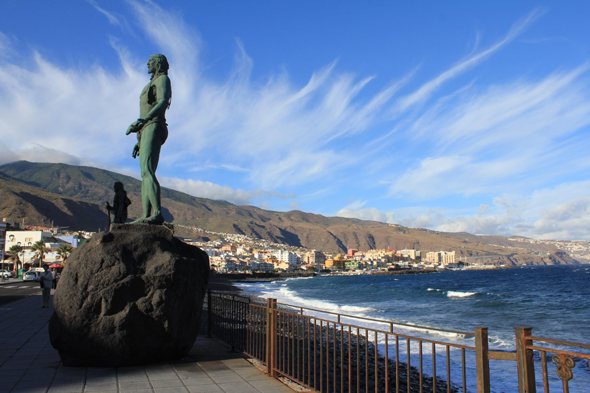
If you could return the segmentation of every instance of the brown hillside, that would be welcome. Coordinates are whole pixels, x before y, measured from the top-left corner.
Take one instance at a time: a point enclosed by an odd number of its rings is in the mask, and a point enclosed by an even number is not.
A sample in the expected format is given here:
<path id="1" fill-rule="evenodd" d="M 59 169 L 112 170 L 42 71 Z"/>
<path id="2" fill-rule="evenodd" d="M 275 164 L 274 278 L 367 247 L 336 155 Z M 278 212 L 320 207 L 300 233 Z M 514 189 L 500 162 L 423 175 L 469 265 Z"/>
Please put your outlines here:
<path id="1" fill-rule="evenodd" d="M 53 222 L 55 226 L 69 227 L 73 229 L 96 231 L 100 228 L 105 229 L 108 223 L 107 215 L 97 204 L 73 198 L 65 197 L 38 189 L 0 176 L 0 216 L 19 221 L 25 219 L 25 224 L 29 224 L 50 226 Z"/>
<path id="2" fill-rule="evenodd" d="M 526 245 L 531 249 L 515 248 L 523 245 L 499 236 L 479 236 L 463 233 L 447 233 L 415 228 L 407 228 L 378 222 L 336 217 L 328 217 L 300 211 L 280 212 L 267 211 L 253 206 L 237 206 L 227 202 L 195 197 L 169 189 L 162 189 L 162 203 L 165 217 L 168 222 L 196 227 L 217 232 L 236 233 L 280 243 L 337 253 L 345 252 L 349 248 L 356 248 L 364 251 L 377 248 L 403 249 L 415 247 L 423 252 L 444 250 L 456 252 L 457 257 L 500 256 L 509 263 L 515 254 L 532 256 L 539 251 L 548 252 L 543 245 Z M 1 193 L 0 212 L 4 217 L 38 223 L 54 221 L 56 225 L 80 229 L 96 230 L 106 226 L 105 201 L 111 201 L 113 196 L 112 188 L 115 181 L 123 182 L 132 202 L 129 213 L 130 217 L 138 217 L 141 211 L 140 180 L 96 168 L 55 164 L 33 163 L 21 161 L 0 166 Z M 183 231 L 182 236 L 192 236 L 191 232 Z"/>

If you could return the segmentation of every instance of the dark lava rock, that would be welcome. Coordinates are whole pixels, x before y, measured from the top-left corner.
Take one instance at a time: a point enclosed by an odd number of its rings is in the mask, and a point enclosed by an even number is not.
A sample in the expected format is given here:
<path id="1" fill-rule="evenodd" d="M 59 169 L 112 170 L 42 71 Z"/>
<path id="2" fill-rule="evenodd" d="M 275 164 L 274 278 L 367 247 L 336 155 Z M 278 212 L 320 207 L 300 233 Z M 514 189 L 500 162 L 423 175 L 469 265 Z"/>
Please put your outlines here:
<path id="1" fill-rule="evenodd" d="M 110 232 L 101 232 L 75 250 L 65 264 L 53 301 L 55 311 L 49 323 L 49 332 L 52 346 L 58 351 L 65 366 L 129 366 L 183 358 L 192 347 L 199 331 L 200 318 L 209 274 L 209 262 L 207 254 L 198 248 L 184 243 L 173 237 L 172 231 L 164 225 L 130 224 L 113 225 Z"/>

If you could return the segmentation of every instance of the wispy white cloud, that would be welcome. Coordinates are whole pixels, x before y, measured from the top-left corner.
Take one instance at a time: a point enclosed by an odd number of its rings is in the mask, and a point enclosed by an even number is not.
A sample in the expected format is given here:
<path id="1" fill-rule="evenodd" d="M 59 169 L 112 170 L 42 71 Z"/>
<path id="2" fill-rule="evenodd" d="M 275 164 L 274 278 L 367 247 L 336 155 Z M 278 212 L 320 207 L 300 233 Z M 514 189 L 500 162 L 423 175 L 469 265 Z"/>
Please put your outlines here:
<path id="1" fill-rule="evenodd" d="M 396 223 L 398 222 L 395 217 L 395 213 L 393 211 L 387 212 L 383 212 L 375 208 L 366 208 L 362 207 L 366 204 L 366 201 L 356 201 L 340 209 L 335 215 L 339 217 L 353 218 L 390 223 Z"/>
<path id="2" fill-rule="evenodd" d="M 289 194 L 282 194 L 258 189 L 248 191 L 240 189 L 234 189 L 228 186 L 224 186 L 206 181 L 194 180 L 187 180 L 175 178 L 170 178 L 164 177 L 159 180 L 162 186 L 171 188 L 194 196 L 217 200 L 224 200 L 236 204 L 245 205 L 264 204 L 271 198 L 279 198 L 283 199 L 292 198 L 293 196 Z"/>
<path id="3" fill-rule="evenodd" d="M 537 196 L 533 195 L 529 198 L 522 200 L 513 200 L 505 198 L 496 199 L 492 207 L 487 206 L 486 214 L 462 215 L 452 218 L 442 218 L 435 226 L 436 230 L 452 232 L 465 232 L 479 234 L 490 234 L 506 236 L 517 235 L 541 239 L 577 239 L 590 240 L 590 197 L 585 196 L 572 198 L 562 195 L 559 200 L 568 199 L 561 203 L 556 201 L 544 201 L 541 206 Z M 571 185 L 557 187 L 549 193 L 553 194 L 557 190 L 571 187 Z"/>
<path id="4" fill-rule="evenodd" d="M 373 208 L 365 208 L 366 202 L 357 201 L 340 210 L 338 216 L 359 218 L 399 224 L 409 227 L 421 227 L 446 232 L 464 232 L 478 234 L 509 236 L 518 235 L 541 239 L 579 239 L 590 240 L 590 181 L 577 181 L 564 183 L 551 187 L 538 189 L 526 196 L 505 196 L 495 198 L 490 205 L 482 204 L 477 209 L 466 208 L 460 209 L 420 207 L 404 208 L 386 212 Z"/>
<path id="5" fill-rule="evenodd" d="M 408 94 L 403 91 L 418 74 L 418 68 L 386 84 L 375 75 L 364 76 L 342 71 L 336 61 L 312 73 L 306 84 L 296 84 L 287 72 L 252 78 L 255 61 L 247 55 L 247 44 L 236 39 L 234 65 L 227 78 L 209 75 L 200 34 L 179 15 L 167 11 L 152 1 L 127 0 L 139 28 L 170 61 L 173 98 L 167 117 L 171 136 L 163 147 L 158 173 L 163 185 L 198 196 L 227 200 L 234 203 L 266 205 L 271 198 L 295 198 L 272 190 L 316 182 L 323 183 L 321 192 L 298 196 L 289 206 L 295 209 L 300 201 L 334 192 L 333 179 L 358 170 L 355 181 L 382 179 L 392 195 L 426 200 L 448 195 L 501 194 L 507 187 L 519 192 L 541 187 L 565 174 L 587 170 L 590 164 L 586 154 L 590 141 L 581 135 L 590 121 L 590 100 L 587 81 L 588 64 L 542 77 L 513 79 L 489 85 L 475 81 L 459 87 L 441 88 L 513 42 L 543 13 L 537 9 L 518 22 L 496 43 L 479 51 L 477 43 L 465 58 Z M 30 61 L 18 63 L 3 55 L 0 65 L 0 131 L 6 152 L 4 160 L 58 161 L 75 164 L 92 162 L 126 169 L 138 163 L 129 159 L 134 138 L 123 135 L 128 125 L 138 116 L 137 96 L 148 80 L 144 59 L 127 47 L 125 37 L 109 38 L 120 63 L 120 70 L 112 71 L 96 66 L 85 69 L 63 67 L 33 51 Z M 424 209 L 411 214 L 367 207 L 367 202 L 355 202 L 339 210 L 337 215 L 419 226 L 485 233 L 508 233 L 515 228 L 533 234 L 568 232 L 585 236 L 582 223 L 567 214 L 584 210 L 585 194 L 561 201 L 559 205 L 538 202 L 548 191 L 529 198 L 497 199 L 479 213 L 450 214 L 442 209 Z M 251 184 L 252 191 L 196 180 L 180 180 L 178 172 L 199 177 L 199 170 L 225 170 L 243 175 L 243 184 Z M 124 18 L 107 10 L 94 0 L 87 1 L 114 25 L 128 25 Z M 0 32 L 0 48 L 14 48 L 7 37 Z M 393 134 L 400 143 L 395 150 L 385 151 Z"/>
<path id="6" fill-rule="evenodd" d="M 107 17 L 107 18 L 111 24 L 116 25 L 120 27 L 124 27 L 120 20 L 121 16 L 117 17 L 114 13 L 110 12 L 99 6 L 97 2 L 94 0 L 85 0 L 90 4 L 98 11 L 102 14 Z"/>
<path id="7" fill-rule="evenodd" d="M 586 139 L 580 140 L 579 133 L 590 124 L 590 95 L 586 92 L 588 83 L 585 77 L 589 65 L 584 65 L 567 72 L 555 73 L 539 81 L 522 81 L 490 87 L 482 92 L 467 90 L 450 100 L 442 99 L 413 123 L 410 133 L 415 141 L 432 142 L 417 163 L 396 179 L 390 190 L 391 194 L 411 196 L 420 199 L 432 199 L 451 194 L 473 195 L 479 193 L 499 192 L 502 188 L 527 189 L 538 187 L 565 174 L 590 168 L 590 160 L 582 153 L 589 143 Z"/>
<path id="8" fill-rule="evenodd" d="M 1 32 L 0 33 L 0 59 L 2 58 L 6 58 L 10 57 L 11 54 L 14 53 L 14 48 L 12 42 L 12 40 L 5 34 Z"/>
<path id="9" fill-rule="evenodd" d="M 1 143 L 0 148 L 0 165 L 11 162 L 23 160 L 28 161 L 48 163 L 53 163 L 57 162 L 72 165 L 83 165 L 82 160 L 78 157 L 56 149 L 49 148 L 36 144 L 32 144 L 23 149 L 13 151 Z"/>
<path id="10" fill-rule="evenodd" d="M 570 200 L 565 203 L 561 204 L 550 210 L 542 212 L 541 218 L 535 222 L 530 228 L 528 233 L 544 238 L 561 240 L 574 239 L 590 240 L 590 227 L 588 223 L 590 222 L 590 197 L 583 197 Z"/>
<path id="11" fill-rule="evenodd" d="M 426 83 L 414 92 L 404 97 L 400 98 L 396 111 L 404 111 L 413 105 L 421 102 L 428 98 L 447 81 L 473 67 L 495 52 L 508 44 L 521 34 L 539 17 L 544 13 L 541 9 L 536 9 L 513 25 L 506 35 L 498 42 L 486 49 L 472 54 L 457 64 Z"/>
<path id="12" fill-rule="evenodd" d="M 368 168 L 376 158 L 359 155 L 359 145 L 349 150 L 334 148 L 334 143 L 364 132 L 384 121 L 383 112 L 397 92 L 406 84 L 415 71 L 387 85 L 368 98 L 359 94 L 375 77 L 359 78 L 352 74 L 337 72 L 335 62 L 313 73 L 305 87 L 294 86 L 286 73 L 270 76 L 265 83 L 254 82 L 250 76 L 255 62 L 247 55 L 243 42 L 237 41 L 234 69 L 226 81 L 218 82 L 208 77 L 201 67 L 201 36 L 178 15 L 168 12 L 153 2 L 128 0 L 141 28 L 169 58 L 173 92 L 172 106 L 169 111 L 170 137 L 163 149 L 160 171 L 166 172 L 174 167 L 194 168 L 196 161 L 222 161 L 227 169 L 249 168 L 246 177 L 254 185 L 265 189 L 312 182 L 354 165 L 362 159 Z M 137 93 L 148 80 L 143 59 L 136 59 L 122 41 L 111 37 L 111 42 L 120 59 L 123 73 L 115 74 L 98 67 L 89 70 L 65 69 L 49 62 L 35 53 L 35 68 L 26 68 L 12 63 L 0 69 L 0 102 L 4 103 L 0 124 L 6 129 L 17 129 L 39 144 L 80 156 L 96 160 L 99 153 L 107 150 L 104 160 L 112 160 L 129 154 L 123 146 L 132 146 L 132 141 L 122 135 L 122 131 L 137 115 Z M 498 44 L 470 57 L 425 86 L 433 86 L 449 79 L 507 43 L 520 33 L 539 13 L 535 12 L 516 25 Z M 100 7 L 96 1 L 90 0 L 91 4 L 107 17 L 112 14 Z M 60 131 L 51 133 L 43 132 L 48 123 Z M 20 141 L 11 141 L 13 149 L 19 146 Z M 71 140 L 78 140 L 77 145 L 72 147 Z M 434 90 L 425 87 L 422 92 Z"/>
<path id="13" fill-rule="evenodd" d="M 137 74 L 110 75 L 99 67 L 84 71 L 60 68 L 42 58 L 41 54 L 33 53 L 34 65 L 29 69 L 14 64 L 6 63 L 0 66 L 0 126 L 4 142 L 11 150 L 20 150 L 32 143 L 72 155 L 96 161 L 114 161 L 120 156 L 130 154 L 123 141 L 125 129 L 130 117 L 136 113 L 137 93 L 130 92 L 140 90 L 143 83 Z"/>

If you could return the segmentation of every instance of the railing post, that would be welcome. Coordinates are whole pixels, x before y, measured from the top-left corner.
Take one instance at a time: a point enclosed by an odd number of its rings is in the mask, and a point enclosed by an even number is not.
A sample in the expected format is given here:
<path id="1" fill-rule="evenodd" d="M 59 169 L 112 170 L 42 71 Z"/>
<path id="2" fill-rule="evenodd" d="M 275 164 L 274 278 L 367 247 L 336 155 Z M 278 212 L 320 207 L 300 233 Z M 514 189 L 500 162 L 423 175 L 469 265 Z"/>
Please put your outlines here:
<path id="1" fill-rule="evenodd" d="M 477 388 L 477 393 L 490 393 L 490 374 L 489 367 L 488 344 L 488 329 L 485 327 L 475 327 L 475 334 L 476 358 Z"/>
<path id="2" fill-rule="evenodd" d="M 212 327 L 212 305 L 211 290 L 210 287 L 207 291 L 207 337 L 211 339 Z"/>
<path id="3" fill-rule="evenodd" d="M 276 321 L 277 315 L 276 316 L 277 303 L 277 299 L 267 298 L 267 314 L 266 337 L 266 352 L 267 370 L 267 374 L 275 378 L 276 347 L 277 339 L 277 325 Z"/>
<path id="4" fill-rule="evenodd" d="M 532 328 L 520 326 L 515 328 L 516 344 L 517 362 L 519 393 L 536 393 L 536 388 L 534 366 L 533 350 L 525 348 L 529 345 L 532 345 L 532 341 L 530 338 L 532 335 Z"/>

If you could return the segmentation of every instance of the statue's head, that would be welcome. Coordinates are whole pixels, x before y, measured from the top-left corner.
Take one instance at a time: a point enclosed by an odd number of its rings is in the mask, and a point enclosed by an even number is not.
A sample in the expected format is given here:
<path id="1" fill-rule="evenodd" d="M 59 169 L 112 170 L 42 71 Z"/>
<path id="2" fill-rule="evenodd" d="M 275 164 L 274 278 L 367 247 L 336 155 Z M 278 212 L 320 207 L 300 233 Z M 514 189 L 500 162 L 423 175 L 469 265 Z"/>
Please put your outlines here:
<path id="1" fill-rule="evenodd" d="M 148 64 L 148 72 L 152 73 L 152 71 L 154 75 L 168 74 L 169 65 L 167 59 L 164 55 L 160 54 L 155 54 L 150 57 Z"/>
<path id="2" fill-rule="evenodd" d="M 124 191 L 124 187 L 122 182 L 115 182 L 114 185 L 114 191 L 116 192 L 120 191 Z"/>

